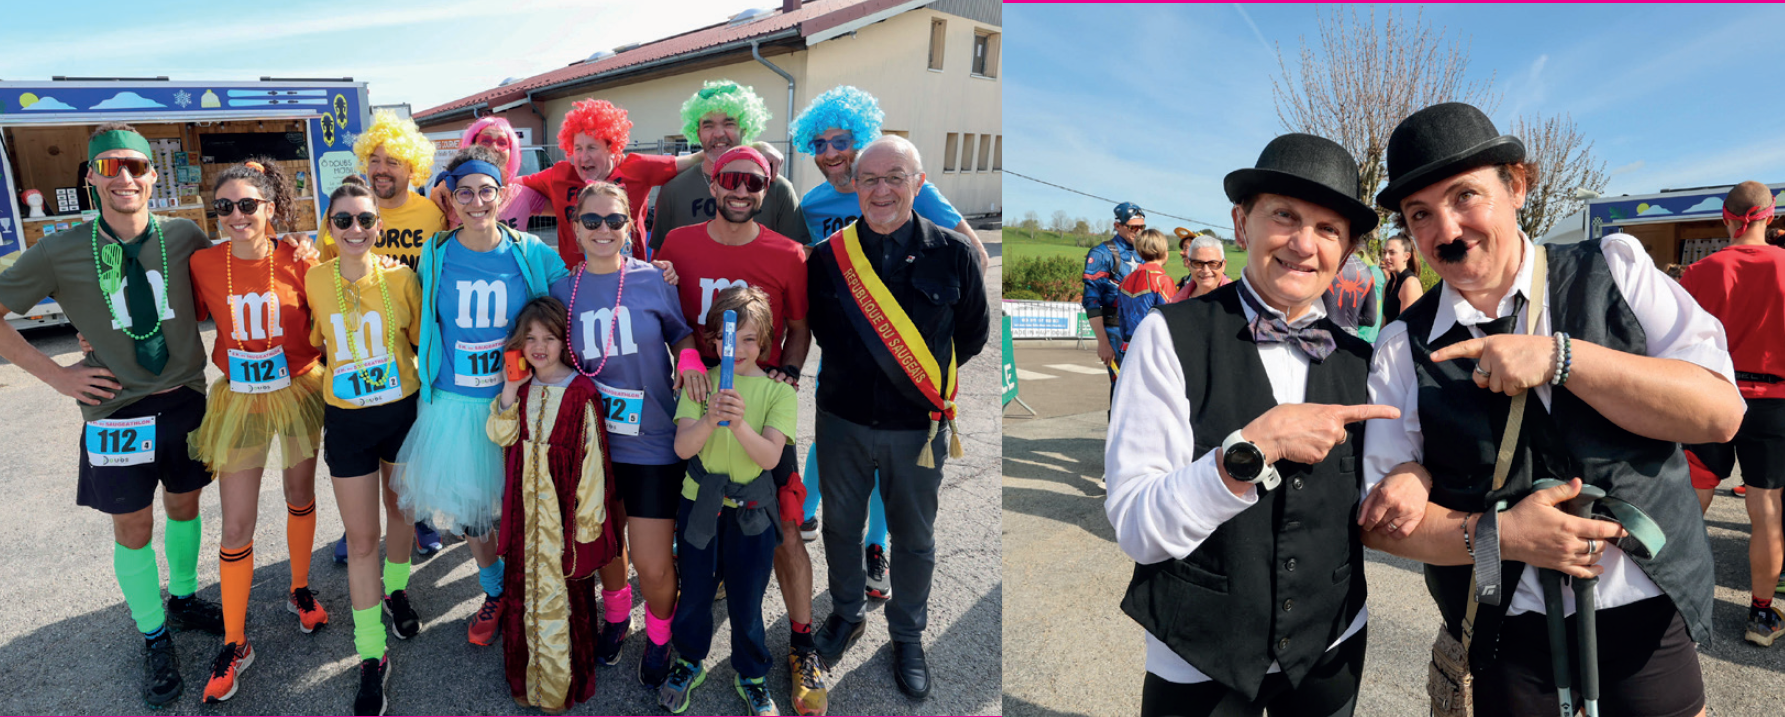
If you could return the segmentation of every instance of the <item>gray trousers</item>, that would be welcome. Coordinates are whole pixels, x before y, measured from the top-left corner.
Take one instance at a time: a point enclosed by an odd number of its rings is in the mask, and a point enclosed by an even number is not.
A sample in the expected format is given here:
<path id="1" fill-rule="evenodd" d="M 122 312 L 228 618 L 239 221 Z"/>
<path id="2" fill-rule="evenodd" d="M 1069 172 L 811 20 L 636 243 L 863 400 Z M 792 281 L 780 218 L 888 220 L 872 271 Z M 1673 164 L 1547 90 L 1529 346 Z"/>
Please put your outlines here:
<path id="1" fill-rule="evenodd" d="M 865 619 L 866 585 L 863 546 L 869 500 L 877 470 L 890 538 L 889 574 L 893 593 L 885 610 L 891 638 L 896 642 L 918 642 L 927 623 L 927 603 L 935 565 L 934 528 L 943 463 L 947 457 L 948 431 L 945 424 L 930 445 L 937 468 L 925 469 L 915 464 L 928 430 L 879 430 L 856 424 L 819 409 L 816 416 L 815 437 L 823 511 L 822 532 L 833 612 L 855 623 Z"/>

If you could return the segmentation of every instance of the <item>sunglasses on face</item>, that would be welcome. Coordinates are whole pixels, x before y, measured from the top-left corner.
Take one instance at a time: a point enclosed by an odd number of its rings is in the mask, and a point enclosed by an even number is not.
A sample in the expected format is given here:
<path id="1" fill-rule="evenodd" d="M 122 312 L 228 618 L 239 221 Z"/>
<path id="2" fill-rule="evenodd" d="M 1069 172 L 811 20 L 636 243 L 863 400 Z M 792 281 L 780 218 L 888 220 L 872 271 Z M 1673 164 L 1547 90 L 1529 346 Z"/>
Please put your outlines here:
<path id="1" fill-rule="evenodd" d="M 499 137 L 493 138 L 479 137 L 474 144 L 505 150 L 509 147 L 509 140 L 505 137 Z"/>
<path id="2" fill-rule="evenodd" d="M 462 187 L 454 191 L 452 195 L 459 205 L 470 205 L 474 198 L 480 200 L 484 203 L 491 203 L 497 198 L 498 188 L 494 185 L 486 185 L 477 189 Z"/>
<path id="3" fill-rule="evenodd" d="M 1193 260 L 1189 260 L 1189 265 L 1192 269 L 1213 268 L 1219 268 L 1225 263 L 1223 258 L 1216 260 L 1203 261 Z"/>
<path id="4" fill-rule="evenodd" d="M 603 216 L 595 213 L 585 213 L 578 217 L 581 224 L 586 230 L 594 231 L 600 228 L 601 224 L 605 222 L 608 228 L 613 231 L 618 231 L 625 227 L 629 219 L 627 215 L 622 213 L 616 213 Z"/>
<path id="5" fill-rule="evenodd" d="M 853 144 L 853 135 L 845 134 L 831 139 L 817 138 L 810 141 L 811 152 L 814 156 L 824 154 L 827 146 L 831 149 L 837 151 L 845 151 L 851 148 Z"/>
<path id="6" fill-rule="evenodd" d="M 264 200 L 248 198 L 238 200 L 218 199 L 214 202 L 213 207 L 218 217 L 226 217 L 231 215 L 238 207 L 243 214 L 254 214 L 264 202 Z"/>
<path id="7" fill-rule="evenodd" d="M 378 222 L 379 218 L 377 214 L 369 212 L 363 212 L 356 215 L 342 212 L 331 215 L 329 219 L 337 230 L 346 230 L 353 224 L 356 218 L 362 230 L 369 230 Z"/>
<path id="8" fill-rule="evenodd" d="M 1123 224 L 1122 226 L 1135 232 L 1143 231 L 1147 228 L 1145 224 L 1137 225 Z"/>
<path id="9" fill-rule="evenodd" d="M 106 178 L 112 178 L 118 176 L 121 169 L 127 169 L 133 177 L 140 177 L 146 175 L 151 169 L 151 164 L 147 159 L 124 157 L 115 157 L 113 158 L 100 158 L 92 161 L 89 166 L 99 175 Z"/>
<path id="10" fill-rule="evenodd" d="M 741 185 L 745 187 L 748 192 L 754 193 L 763 191 L 770 179 L 763 175 L 741 172 L 720 172 L 715 175 L 715 181 L 725 190 L 735 190 Z"/>

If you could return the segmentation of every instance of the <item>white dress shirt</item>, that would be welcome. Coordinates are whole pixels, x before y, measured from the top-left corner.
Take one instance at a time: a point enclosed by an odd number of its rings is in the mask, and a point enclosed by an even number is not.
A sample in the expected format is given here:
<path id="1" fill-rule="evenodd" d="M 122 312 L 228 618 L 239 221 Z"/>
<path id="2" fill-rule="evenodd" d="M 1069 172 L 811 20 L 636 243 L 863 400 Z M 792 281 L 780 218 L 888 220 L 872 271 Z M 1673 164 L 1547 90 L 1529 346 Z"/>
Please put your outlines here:
<path id="1" fill-rule="evenodd" d="M 1725 332 L 1717 318 L 1700 307 L 1686 291 L 1654 266 L 1649 256 L 1635 238 L 1621 232 L 1604 237 L 1602 248 L 1611 276 L 1646 335 L 1646 346 L 1649 357 L 1683 360 L 1724 375 L 1734 389 L 1733 366 L 1727 350 Z M 1395 466 L 1405 461 L 1422 462 L 1424 455 L 1415 367 L 1404 321 L 1396 320 L 1384 329 L 1377 342 L 1369 380 L 1371 402 L 1399 407 L 1402 417 L 1367 421 L 1364 446 L 1365 491 L 1374 487 Z M 1599 564 L 1605 568 L 1596 589 L 1598 608 L 1613 608 L 1664 593 L 1618 546 L 1606 544 Z M 1535 245 L 1525 236 L 1522 261 L 1512 290 L 1499 300 L 1497 315 L 1503 316 L 1514 307 L 1514 293 L 1527 297 L 1514 331 L 1524 333 L 1527 311 L 1538 310 L 1536 335 L 1551 335 L 1547 296 L 1529 297 Z M 1491 320 L 1447 284 L 1442 287 L 1428 341 L 1435 341 L 1458 323 L 1468 327 L 1472 338 L 1485 335 L 1478 325 Z M 1524 570 L 1508 609 L 1508 615 L 1545 611 L 1536 570 Z M 1546 411 L 1550 408 L 1552 390 L 1547 384 L 1531 389 Z M 1563 591 L 1565 615 L 1574 613 L 1573 591 Z"/>
<path id="2" fill-rule="evenodd" d="M 1256 486 L 1242 496 L 1234 496 L 1222 480 L 1215 462 L 1220 450 L 1210 450 L 1199 459 L 1192 460 L 1195 443 L 1184 375 L 1164 319 L 1154 310 L 1139 324 L 1126 354 L 1113 401 L 1105 453 L 1106 511 L 1122 550 L 1138 563 L 1149 564 L 1190 556 L 1219 526 L 1258 502 Z M 1257 345 L 1277 405 L 1304 402 L 1310 359 L 1287 342 Z M 1150 633 L 1146 635 L 1147 671 L 1173 683 L 1205 683 L 1209 678 Z M 1325 316 L 1324 308 L 1318 300 L 1291 326 L 1303 327 Z M 1361 629 L 1367 621 L 1367 609 L 1361 609 L 1351 625 L 1331 646 L 1336 647 Z M 1248 322 L 1256 315 L 1249 304 L 1241 302 Z M 1241 290 L 1251 292 L 1248 279 L 1241 278 Z M 1260 301 L 1276 318 L 1284 315 Z M 1275 661 L 1266 672 L 1282 671 Z"/>

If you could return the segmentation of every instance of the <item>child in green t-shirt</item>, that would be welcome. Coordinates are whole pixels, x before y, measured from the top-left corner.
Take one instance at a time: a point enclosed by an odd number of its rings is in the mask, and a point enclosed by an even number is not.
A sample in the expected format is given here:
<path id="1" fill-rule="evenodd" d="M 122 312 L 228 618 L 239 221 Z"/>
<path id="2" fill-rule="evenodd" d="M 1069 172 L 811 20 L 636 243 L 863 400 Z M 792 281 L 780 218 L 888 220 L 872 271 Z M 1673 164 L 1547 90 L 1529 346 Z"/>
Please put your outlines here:
<path id="1" fill-rule="evenodd" d="M 711 607 L 718 584 L 725 583 L 732 630 L 732 664 L 738 675 L 736 687 L 751 714 L 775 714 L 765 681 L 772 663 L 765 642 L 761 605 L 773 568 L 773 555 L 780 538 L 776 478 L 771 476 L 796 428 L 797 398 L 794 388 L 769 377 L 755 362 L 763 347 L 774 341 L 770 299 L 762 289 L 737 285 L 716 296 L 707 314 L 707 332 L 718 350 L 723 335 L 722 318 L 728 310 L 736 312 L 733 388 L 710 392 L 704 407 L 683 395 L 675 417 L 678 428 L 674 447 L 679 457 L 690 459 L 677 520 L 677 563 L 682 593 L 672 622 L 673 642 L 679 657 L 659 691 L 660 704 L 675 714 L 687 709 L 690 693 L 706 676 L 703 663 L 711 644 L 714 627 Z M 711 386 L 720 386 L 718 368 L 709 371 Z"/>

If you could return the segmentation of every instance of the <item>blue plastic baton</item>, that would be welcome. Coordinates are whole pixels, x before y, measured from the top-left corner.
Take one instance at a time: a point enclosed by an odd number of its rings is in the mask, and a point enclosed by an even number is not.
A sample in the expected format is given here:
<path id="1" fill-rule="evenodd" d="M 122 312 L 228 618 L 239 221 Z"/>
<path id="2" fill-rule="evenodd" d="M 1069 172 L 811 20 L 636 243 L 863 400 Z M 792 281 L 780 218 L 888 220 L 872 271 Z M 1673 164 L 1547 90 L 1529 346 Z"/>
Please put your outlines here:
<path id="1" fill-rule="evenodd" d="M 723 313 L 723 334 L 721 352 L 720 377 L 720 390 L 733 388 L 734 360 L 736 337 L 736 311 L 728 310 Z M 717 425 L 722 426 L 729 426 L 729 420 L 723 420 Z"/>

